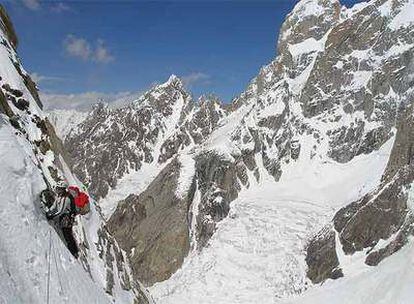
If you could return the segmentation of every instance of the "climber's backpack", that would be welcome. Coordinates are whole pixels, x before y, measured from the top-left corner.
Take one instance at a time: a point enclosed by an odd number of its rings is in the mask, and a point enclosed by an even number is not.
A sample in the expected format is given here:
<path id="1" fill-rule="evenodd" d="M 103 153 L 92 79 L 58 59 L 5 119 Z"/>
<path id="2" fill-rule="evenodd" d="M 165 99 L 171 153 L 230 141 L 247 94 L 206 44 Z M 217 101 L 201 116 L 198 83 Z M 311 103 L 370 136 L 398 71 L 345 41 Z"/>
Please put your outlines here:
<path id="1" fill-rule="evenodd" d="M 85 215 L 86 214 L 90 212 L 90 208 L 89 197 L 86 193 L 81 191 L 77 186 L 68 186 L 68 191 L 73 198 L 74 198 L 74 202 L 76 209 L 77 214 Z"/>

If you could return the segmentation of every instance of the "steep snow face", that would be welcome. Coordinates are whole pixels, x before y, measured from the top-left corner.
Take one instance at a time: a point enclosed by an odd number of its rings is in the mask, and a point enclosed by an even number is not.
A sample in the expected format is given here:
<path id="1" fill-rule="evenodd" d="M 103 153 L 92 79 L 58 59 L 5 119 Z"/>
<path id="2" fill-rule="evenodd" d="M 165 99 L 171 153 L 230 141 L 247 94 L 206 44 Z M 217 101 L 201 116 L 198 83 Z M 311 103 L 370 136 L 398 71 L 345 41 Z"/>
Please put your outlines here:
<path id="1" fill-rule="evenodd" d="M 0 31 L 0 155 L 1 211 L 3 218 L 0 224 L 0 303 L 122 303 L 136 301 L 147 303 L 153 302 L 139 282 L 133 281 L 127 258 L 116 242 L 105 229 L 103 219 L 93 201 L 89 216 L 77 219 L 74 229 L 74 234 L 80 249 L 80 256 L 77 261 L 71 256 L 59 234 L 60 229 L 55 229 L 52 224 L 46 221 L 39 198 L 40 192 L 48 187 L 53 187 L 58 180 L 67 179 L 70 183 L 82 186 L 72 174 L 66 163 L 64 150 L 60 141 L 42 109 L 36 86 L 22 66 L 16 52 L 16 43 L 9 42 L 9 37 L 14 37 L 10 20 L 6 19 L 4 8 L 0 6 L 1 18 Z"/>
<path id="2" fill-rule="evenodd" d="M 65 110 L 58 109 L 47 112 L 48 118 L 55 127 L 56 132 L 59 137 L 63 140 L 72 132 L 76 132 L 77 126 L 85 120 L 88 114 L 89 113 L 75 110 Z"/>
<path id="3" fill-rule="evenodd" d="M 51 303 L 111 303 L 110 299 L 105 294 L 101 285 L 94 283 L 83 268 L 81 263 L 73 258 L 58 235 L 46 220 L 40 207 L 38 195 L 46 186 L 41 173 L 36 166 L 31 146 L 23 139 L 15 136 L 13 128 L 8 125 L 3 116 L 0 121 L 0 144 L 2 148 L 0 152 L 0 159 L 1 167 L 0 182 L 2 186 L 1 196 L 2 210 L 2 220 L 0 226 L 0 233 L 1 239 L 0 254 L 1 258 L 0 269 L 1 282 L 0 287 L 0 302 L 7 303 L 46 303 L 48 291 Z M 48 273 L 50 273 L 50 285 L 48 289 Z"/>

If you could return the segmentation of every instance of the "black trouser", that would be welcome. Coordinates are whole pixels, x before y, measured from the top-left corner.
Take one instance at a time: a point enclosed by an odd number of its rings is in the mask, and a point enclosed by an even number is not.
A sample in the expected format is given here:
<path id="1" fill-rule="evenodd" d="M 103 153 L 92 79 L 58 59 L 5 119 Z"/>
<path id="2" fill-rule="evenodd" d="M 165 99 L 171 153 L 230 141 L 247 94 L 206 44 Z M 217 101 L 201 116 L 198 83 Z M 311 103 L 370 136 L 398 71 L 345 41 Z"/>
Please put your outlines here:
<path id="1" fill-rule="evenodd" d="M 66 242 L 69 250 L 72 254 L 73 256 L 77 258 L 79 250 L 73 235 L 72 228 L 64 227 L 66 228 L 62 228 L 62 232 Z"/>
<path id="2" fill-rule="evenodd" d="M 61 219 L 61 227 L 63 236 L 67 244 L 67 246 L 72 255 L 77 258 L 78 256 L 79 251 L 75 238 L 74 238 L 72 229 L 73 225 L 73 220 L 68 218 L 63 218 L 66 216 L 71 216 L 69 215 L 64 215 Z"/>

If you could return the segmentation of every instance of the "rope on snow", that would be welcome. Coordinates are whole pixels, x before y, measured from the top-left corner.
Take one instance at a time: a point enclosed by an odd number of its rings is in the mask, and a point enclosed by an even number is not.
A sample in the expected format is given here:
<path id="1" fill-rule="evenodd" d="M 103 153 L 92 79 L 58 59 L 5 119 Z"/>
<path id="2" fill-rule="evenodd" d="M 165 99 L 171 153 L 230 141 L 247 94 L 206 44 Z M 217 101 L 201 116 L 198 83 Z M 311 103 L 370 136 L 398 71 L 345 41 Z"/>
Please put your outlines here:
<path id="1" fill-rule="evenodd" d="M 52 252 L 54 260 L 57 273 L 58 280 L 60 287 L 60 292 L 63 296 L 64 294 L 64 293 L 61 279 L 59 271 L 59 269 L 56 256 L 56 248 L 54 243 L 52 241 Z"/>
<path id="2" fill-rule="evenodd" d="M 50 276 L 51 252 L 52 241 L 51 234 L 51 229 L 49 226 L 49 248 L 47 257 L 48 259 L 48 265 L 47 282 L 47 304 L 49 304 L 50 296 Z"/>

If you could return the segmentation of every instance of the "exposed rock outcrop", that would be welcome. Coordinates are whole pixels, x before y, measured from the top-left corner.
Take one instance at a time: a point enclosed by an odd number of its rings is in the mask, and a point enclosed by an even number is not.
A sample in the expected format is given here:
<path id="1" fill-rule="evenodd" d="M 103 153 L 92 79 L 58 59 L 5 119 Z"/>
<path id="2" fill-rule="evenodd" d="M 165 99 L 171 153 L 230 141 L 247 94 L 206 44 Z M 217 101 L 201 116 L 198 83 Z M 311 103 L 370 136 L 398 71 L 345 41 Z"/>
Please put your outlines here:
<path id="1" fill-rule="evenodd" d="M 108 228 L 117 240 L 122 248 L 128 252 L 135 277 L 141 280 L 144 284 L 149 285 L 166 279 L 180 267 L 189 249 L 190 244 L 189 237 L 187 212 L 194 194 L 194 189 L 190 190 L 185 198 L 180 199 L 175 195 L 180 165 L 177 160 L 172 160 L 160 173 L 144 192 L 138 195 L 131 194 L 124 201 L 120 202 L 114 214 L 108 222 Z"/>
<path id="2" fill-rule="evenodd" d="M 307 251 L 306 262 L 308 266 L 307 275 L 314 284 L 320 283 L 329 278 L 332 279 L 336 279 L 343 276 L 342 270 L 341 270 L 335 248 L 335 233 L 331 227 L 326 227 L 317 234 L 310 242 L 307 247 Z"/>

